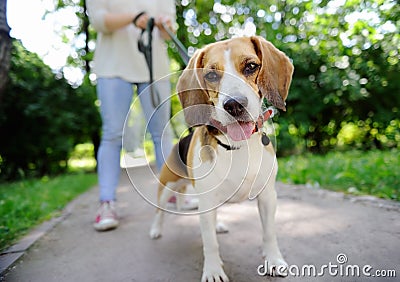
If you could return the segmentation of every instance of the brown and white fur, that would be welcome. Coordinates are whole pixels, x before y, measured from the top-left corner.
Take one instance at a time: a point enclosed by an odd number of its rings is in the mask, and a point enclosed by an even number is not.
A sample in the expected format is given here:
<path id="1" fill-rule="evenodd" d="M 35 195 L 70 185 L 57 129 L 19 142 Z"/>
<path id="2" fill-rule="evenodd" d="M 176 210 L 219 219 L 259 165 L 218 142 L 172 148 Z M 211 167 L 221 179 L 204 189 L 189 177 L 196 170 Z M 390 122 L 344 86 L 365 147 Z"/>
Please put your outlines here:
<path id="1" fill-rule="evenodd" d="M 274 149 L 271 143 L 266 146 L 261 142 L 261 133 L 256 126 L 262 112 L 262 104 L 264 97 L 275 107 L 285 110 L 285 103 L 293 72 L 293 66 L 285 54 L 261 37 L 253 36 L 232 39 L 211 44 L 199 50 L 195 53 L 178 81 L 177 90 L 184 112 L 186 121 L 192 126 L 196 126 L 192 135 L 183 139 L 175 146 L 160 173 L 158 200 L 158 209 L 151 228 L 150 235 L 153 240 L 161 236 L 163 213 L 168 199 L 174 193 L 183 191 L 185 185 L 192 184 L 198 196 L 200 223 L 203 245 L 204 261 L 202 281 L 228 281 L 220 256 L 216 233 L 227 231 L 223 224 L 218 224 L 216 219 L 217 207 L 226 202 L 236 202 L 257 197 L 262 226 L 263 244 L 263 255 L 270 265 L 277 266 L 271 275 L 286 275 L 284 270 L 287 265 L 280 252 L 277 241 L 274 223 L 277 198 L 275 188 L 275 179 L 277 172 L 277 163 Z M 221 143 L 233 149 L 228 151 Z"/>

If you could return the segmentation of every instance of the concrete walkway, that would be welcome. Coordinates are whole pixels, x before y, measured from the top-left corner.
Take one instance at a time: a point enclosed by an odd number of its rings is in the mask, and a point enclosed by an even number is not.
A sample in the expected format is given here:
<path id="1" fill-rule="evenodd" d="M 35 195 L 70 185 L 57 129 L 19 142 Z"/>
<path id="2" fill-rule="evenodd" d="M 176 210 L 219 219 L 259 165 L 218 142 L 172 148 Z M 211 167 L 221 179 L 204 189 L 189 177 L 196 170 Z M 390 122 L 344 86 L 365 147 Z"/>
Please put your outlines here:
<path id="1" fill-rule="evenodd" d="M 278 184 L 279 201 L 276 219 L 278 238 L 283 255 L 290 265 L 292 274 L 306 265 L 315 265 L 317 274 L 323 265 L 331 265 L 330 274 L 328 267 L 324 268 L 324 276 L 311 278 L 307 275 L 302 277 L 273 278 L 258 275 L 257 267 L 264 262 L 261 257 L 261 229 L 255 201 L 222 206 L 219 213 L 229 227 L 230 233 L 218 235 L 222 257 L 225 263 L 225 270 L 231 281 L 396 281 L 400 281 L 400 207 L 398 203 L 370 198 L 347 197 L 342 194 L 287 185 Z M 165 217 L 165 226 L 162 239 L 154 241 L 149 238 L 148 233 L 155 209 L 136 192 L 124 172 L 118 192 L 118 208 L 121 219 L 121 226 L 114 231 L 99 233 L 91 227 L 97 207 L 97 186 L 84 194 L 75 201 L 70 212 L 34 244 L 28 250 L 10 269 L 3 274 L 0 281 L 140 281 L 200 281 L 202 268 L 202 246 L 197 216 L 180 216 L 169 214 Z M 134 184 L 147 188 L 148 195 L 155 197 L 156 181 L 146 166 L 128 170 Z M 373 277 L 377 270 L 394 270 L 397 277 Z M 346 268 L 349 274 L 352 267 L 360 269 L 360 277 L 346 274 Z M 363 276 L 362 270 L 365 265 L 367 270 L 371 277 Z M 340 265 L 338 260 L 348 260 Z"/>

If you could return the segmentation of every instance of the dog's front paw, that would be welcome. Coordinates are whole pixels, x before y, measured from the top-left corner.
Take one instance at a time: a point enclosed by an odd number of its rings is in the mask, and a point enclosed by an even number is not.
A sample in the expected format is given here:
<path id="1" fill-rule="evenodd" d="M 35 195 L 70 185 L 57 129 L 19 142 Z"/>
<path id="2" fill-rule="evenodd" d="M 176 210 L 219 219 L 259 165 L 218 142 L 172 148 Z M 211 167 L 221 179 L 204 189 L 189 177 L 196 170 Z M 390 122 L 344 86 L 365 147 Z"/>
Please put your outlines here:
<path id="1" fill-rule="evenodd" d="M 202 277 L 201 282 L 212 282 L 217 281 L 228 282 L 229 280 L 229 279 L 223 270 L 221 266 L 219 270 L 214 270 L 208 269 L 210 270 L 204 270 L 203 273 Z"/>
<path id="2" fill-rule="evenodd" d="M 271 257 L 265 259 L 266 274 L 272 276 L 277 276 L 286 277 L 288 274 L 288 265 L 284 259 L 282 258 L 276 257 L 278 258 L 271 258 Z"/>
<path id="3" fill-rule="evenodd" d="M 219 262 L 215 261 L 216 262 L 205 262 L 205 264 L 203 269 L 203 273 L 202 277 L 201 282 L 212 282 L 217 281 L 228 282 L 229 280 L 222 267 L 222 261 L 219 260 Z"/>

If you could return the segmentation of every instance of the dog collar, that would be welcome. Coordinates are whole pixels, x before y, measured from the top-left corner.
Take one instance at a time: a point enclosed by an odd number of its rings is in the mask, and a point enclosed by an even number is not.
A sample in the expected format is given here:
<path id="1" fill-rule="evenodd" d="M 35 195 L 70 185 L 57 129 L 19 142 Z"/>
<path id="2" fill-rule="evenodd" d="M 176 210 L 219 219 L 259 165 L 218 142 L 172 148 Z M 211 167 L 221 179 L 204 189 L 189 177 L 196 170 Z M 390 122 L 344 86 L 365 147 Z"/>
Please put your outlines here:
<path id="1" fill-rule="evenodd" d="M 218 138 L 214 138 L 217 140 L 217 144 L 226 149 L 227 151 L 236 150 L 240 149 L 240 147 L 235 147 L 222 143 Z"/>

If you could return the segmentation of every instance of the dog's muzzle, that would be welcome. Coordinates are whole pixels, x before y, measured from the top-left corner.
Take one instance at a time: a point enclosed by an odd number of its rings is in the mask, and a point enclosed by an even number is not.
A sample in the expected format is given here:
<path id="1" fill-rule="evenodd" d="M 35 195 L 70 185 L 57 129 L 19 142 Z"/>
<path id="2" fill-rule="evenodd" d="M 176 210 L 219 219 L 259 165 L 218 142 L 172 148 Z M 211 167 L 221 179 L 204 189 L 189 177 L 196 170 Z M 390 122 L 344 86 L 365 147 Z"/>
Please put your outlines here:
<path id="1" fill-rule="evenodd" d="M 243 116 L 247 114 L 246 108 L 248 105 L 248 100 L 246 97 L 240 96 L 233 96 L 235 97 L 231 97 L 224 101 L 223 106 L 224 110 L 232 116 L 232 117 L 237 118 Z"/>

